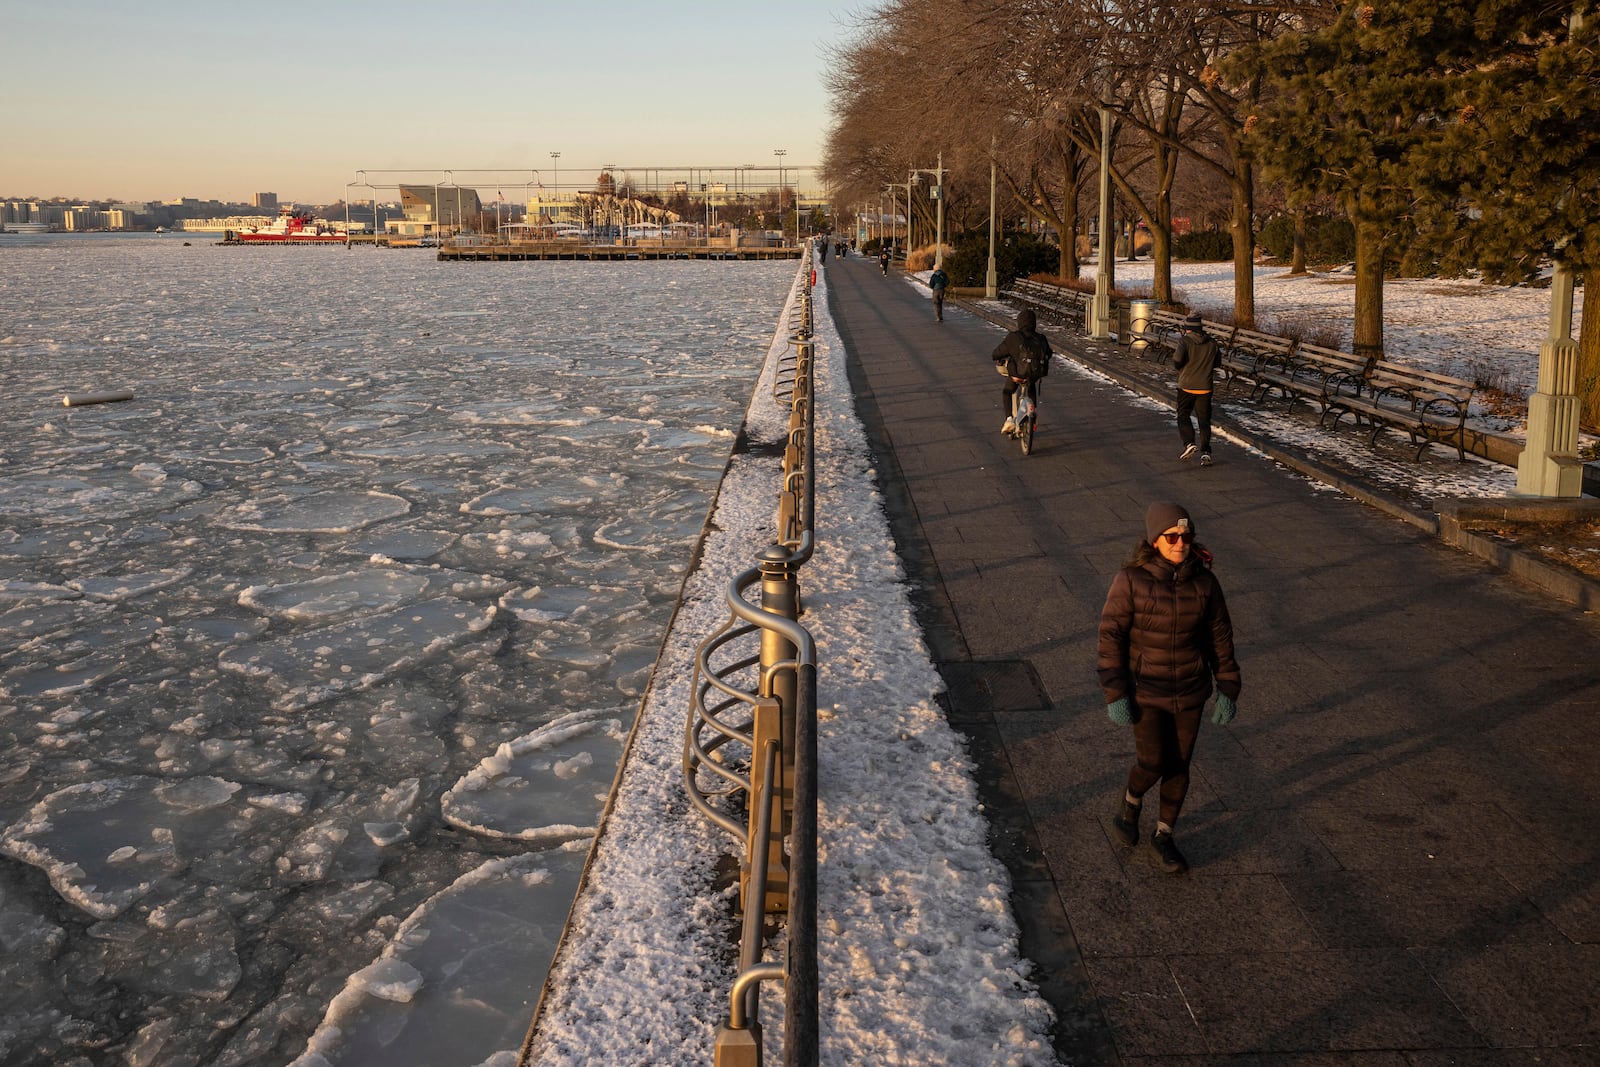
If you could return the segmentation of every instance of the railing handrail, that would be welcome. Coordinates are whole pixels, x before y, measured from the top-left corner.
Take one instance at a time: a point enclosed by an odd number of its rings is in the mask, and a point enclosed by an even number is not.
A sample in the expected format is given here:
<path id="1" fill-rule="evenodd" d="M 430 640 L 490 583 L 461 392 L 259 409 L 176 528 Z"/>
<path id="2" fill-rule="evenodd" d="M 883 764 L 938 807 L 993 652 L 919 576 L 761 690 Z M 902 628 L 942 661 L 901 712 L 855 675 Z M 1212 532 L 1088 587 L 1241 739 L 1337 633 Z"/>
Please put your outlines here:
<path id="1" fill-rule="evenodd" d="M 799 621 L 797 573 L 814 553 L 815 430 L 814 359 L 811 253 L 807 245 L 799 297 L 791 311 L 792 333 L 774 366 L 773 399 L 791 408 L 779 495 L 778 542 L 759 554 L 759 565 L 737 574 L 724 588 L 729 617 L 696 651 L 682 762 L 685 788 L 693 807 L 743 842 L 742 932 L 727 1024 L 717 1032 L 718 1062 L 759 1065 L 761 1058 L 758 1006 L 761 981 L 782 980 L 785 988 L 784 1064 L 805 1067 L 817 1063 L 819 1036 L 816 925 L 816 642 Z M 762 962 L 764 916 L 773 908 L 787 912 L 785 963 Z M 745 823 L 717 805 L 697 780 L 703 769 L 727 786 L 715 796 L 743 795 L 748 815 Z M 760 653 L 713 662 L 719 654 L 754 635 L 760 635 Z M 749 774 L 744 773 L 722 748 L 733 741 L 749 751 Z M 774 883 L 772 863 L 788 861 Z M 746 595 L 759 582 L 759 603 Z M 755 671 L 754 689 L 742 682 Z"/>

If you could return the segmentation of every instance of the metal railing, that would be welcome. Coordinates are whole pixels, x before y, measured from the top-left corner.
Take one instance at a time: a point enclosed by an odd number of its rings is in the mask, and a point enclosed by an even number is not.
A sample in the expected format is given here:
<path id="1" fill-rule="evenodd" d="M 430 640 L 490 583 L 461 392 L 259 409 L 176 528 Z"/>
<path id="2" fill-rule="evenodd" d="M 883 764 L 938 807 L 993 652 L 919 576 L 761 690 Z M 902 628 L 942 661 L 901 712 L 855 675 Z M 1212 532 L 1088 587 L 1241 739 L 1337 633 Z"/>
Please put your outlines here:
<path id="1" fill-rule="evenodd" d="M 726 589 L 729 619 L 697 649 L 683 753 L 684 783 L 692 806 L 740 841 L 741 937 L 727 1020 L 716 1032 L 714 1067 L 761 1067 L 760 983 L 781 980 L 785 991 L 783 1058 L 784 1067 L 814 1067 L 819 1053 L 816 911 L 817 816 L 816 795 L 816 647 L 810 632 L 796 621 L 800 614 L 798 571 L 812 555 L 815 477 L 811 273 L 808 253 L 791 341 L 795 356 L 780 358 L 779 369 L 790 410 L 777 519 L 778 541 L 758 554 L 758 565 L 738 575 Z M 784 917 L 784 961 L 764 960 L 767 916 Z M 759 583 L 757 603 L 746 593 Z"/>

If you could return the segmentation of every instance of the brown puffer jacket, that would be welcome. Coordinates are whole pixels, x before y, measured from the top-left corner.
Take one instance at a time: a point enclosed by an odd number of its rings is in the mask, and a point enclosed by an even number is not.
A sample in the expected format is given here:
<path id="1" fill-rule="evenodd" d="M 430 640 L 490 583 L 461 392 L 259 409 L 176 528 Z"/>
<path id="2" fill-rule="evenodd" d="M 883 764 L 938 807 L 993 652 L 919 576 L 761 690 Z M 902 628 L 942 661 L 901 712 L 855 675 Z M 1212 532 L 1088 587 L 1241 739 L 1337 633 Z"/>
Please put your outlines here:
<path id="1" fill-rule="evenodd" d="M 1196 552 L 1176 568 L 1161 556 L 1122 568 L 1114 578 L 1100 618 L 1097 671 L 1108 704 L 1126 695 L 1136 707 L 1172 712 L 1202 708 L 1214 687 L 1235 700 L 1241 691 L 1240 668 L 1235 660 L 1231 622 L 1219 582 Z"/>

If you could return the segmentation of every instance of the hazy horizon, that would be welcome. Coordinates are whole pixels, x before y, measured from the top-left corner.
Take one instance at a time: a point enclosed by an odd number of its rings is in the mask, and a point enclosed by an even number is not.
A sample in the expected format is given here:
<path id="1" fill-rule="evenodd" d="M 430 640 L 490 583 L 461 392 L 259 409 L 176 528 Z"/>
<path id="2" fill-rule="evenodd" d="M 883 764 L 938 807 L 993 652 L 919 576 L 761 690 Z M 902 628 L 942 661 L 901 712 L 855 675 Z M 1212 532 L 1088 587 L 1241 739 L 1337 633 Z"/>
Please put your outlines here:
<path id="1" fill-rule="evenodd" d="M 849 37 L 849 19 L 867 4 L 830 0 L 802 12 L 719 0 L 697 0 L 669 9 L 632 0 L 607 5 L 605 25 L 625 28 L 610 37 L 587 30 L 575 44 L 565 9 L 488 0 L 449 20 L 438 7 L 399 0 L 369 18 L 366 12 L 293 0 L 267 19 L 246 8 L 214 7 L 186 0 L 159 0 L 131 22 L 122 6 L 96 0 L 65 6 L 20 0 L 9 23 L 33 29 L 0 70 L 0 94 L 37 105 L 13 110 L 5 181 L 7 198 L 151 202 L 187 196 L 244 204 L 262 190 L 299 203 L 337 203 L 360 172 L 409 171 L 417 182 L 500 170 L 520 190 L 530 176 L 592 172 L 611 162 L 620 170 L 691 165 L 777 167 L 776 149 L 800 166 L 819 163 L 830 116 L 824 82 L 827 54 Z"/>

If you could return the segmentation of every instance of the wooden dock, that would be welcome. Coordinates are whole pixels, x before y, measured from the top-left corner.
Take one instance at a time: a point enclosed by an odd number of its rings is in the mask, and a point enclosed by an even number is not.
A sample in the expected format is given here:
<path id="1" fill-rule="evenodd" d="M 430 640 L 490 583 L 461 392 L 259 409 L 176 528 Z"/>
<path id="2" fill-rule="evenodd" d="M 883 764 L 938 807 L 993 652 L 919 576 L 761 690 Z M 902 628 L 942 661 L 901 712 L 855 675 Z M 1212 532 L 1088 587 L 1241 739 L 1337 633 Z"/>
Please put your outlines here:
<path id="1" fill-rule="evenodd" d="M 645 239 L 631 244 L 586 244 L 570 241 L 455 244 L 448 241 L 437 250 L 438 260 L 468 261 L 557 260 L 618 261 L 637 260 L 713 260 L 762 261 L 800 258 L 801 248 L 794 246 L 729 247 L 710 244 L 659 243 Z"/>

